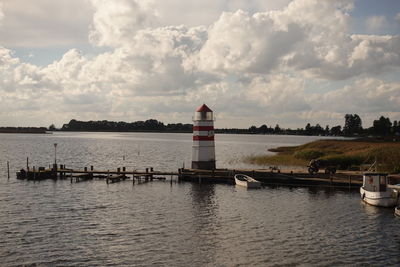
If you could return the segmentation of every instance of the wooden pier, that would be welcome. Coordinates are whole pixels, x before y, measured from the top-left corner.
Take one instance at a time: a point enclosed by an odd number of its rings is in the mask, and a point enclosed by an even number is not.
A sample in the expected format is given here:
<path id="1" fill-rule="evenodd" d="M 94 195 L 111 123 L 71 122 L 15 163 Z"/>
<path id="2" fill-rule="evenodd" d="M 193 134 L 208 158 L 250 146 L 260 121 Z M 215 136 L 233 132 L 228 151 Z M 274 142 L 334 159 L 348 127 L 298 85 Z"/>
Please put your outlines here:
<path id="1" fill-rule="evenodd" d="M 234 184 L 234 175 L 240 173 L 248 175 L 258 180 L 264 184 L 287 185 L 311 185 L 351 187 L 359 188 L 362 183 L 362 174 L 358 172 L 344 172 L 333 174 L 318 173 L 316 174 L 310 174 L 304 171 L 283 171 L 275 169 L 260 169 L 256 170 L 242 169 L 222 169 L 208 170 L 186 169 L 182 168 L 177 171 L 157 171 L 152 168 L 147 168 L 141 171 L 135 169 L 129 170 L 125 167 L 119 168 L 112 170 L 96 169 L 92 166 L 81 169 L 74 169 L 68 168 L 64 165 L 53 165 L 53 168 L 46 169 L 42 167 L 24 170 L 17 173 L 17 178 L 37 181 L 47 179 L 70 179 L 71 183 L 76 182 L 82 182 L 95 179 L 103 179 L 108 184 L 129 180 L 135 183 L 135 180 L 139 182 L 143 181 L 166 180 L 166 176 L 177 181 L 185 181 L 199 183 L 219 183 Z"/>
<path id="2" fill-rule="evenodd" d="M 344 173 L 328 174 L 323 173 L 311 174 L 307 172 L 295 171 L 288 171 L 272 170 L 260 169 L 256 170 L 242 169 L 234 170 L 228 169 L 210 170 L 212 171 L 199 170 L 181 169 L 181 180 L 195 182 L 217 182 L 234 184 L 234 175 L 239 173 L 248 175 L 256 179 L 264 184 L 287 185 L 314 185 L 337 186 L 342 186 L 359 187 L 362 183 L 362 175 L 358 173 L 352 173 L 348 172 Z"/>

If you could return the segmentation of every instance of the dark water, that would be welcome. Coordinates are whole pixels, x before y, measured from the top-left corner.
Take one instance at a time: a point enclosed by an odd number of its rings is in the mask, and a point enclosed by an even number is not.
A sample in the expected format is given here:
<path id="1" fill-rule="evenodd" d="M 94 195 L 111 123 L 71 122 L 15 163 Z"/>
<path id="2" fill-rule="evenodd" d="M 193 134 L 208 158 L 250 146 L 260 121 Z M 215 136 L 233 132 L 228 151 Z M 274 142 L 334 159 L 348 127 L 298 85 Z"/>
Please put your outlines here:
<path id="1" fill-rule="evenodd" d="M 172 170 L 190 163 L 191 147 L 190 135 L 180 134 L 117 134 L 60 133 L 52 135 L 0 135 L 0 257 L 2 266 L 34 265 L 45 266 L 272 266 L 299 265 L 303 266 L 374 265 L 400 265 L 400 220 L 393 215 L 393 209 L 380 209 L 365 205 L 360 201 L 359 194 L 345 189 L 317 188 L 265 187 L 259 190 L 247 190 L 228 185 L 213 185 L 184 183 L 156 182 L 132 185 L 130 181 L 107 185 L 104 181 L 97 180 L 71 184 L 69 180 L 33 182 L 15 180 L 14 171 L 26 164 L 26 156 L 30 157 L 31 165 L 47 165 L 55 160 L 53 143 L 58 142 L 57 158 L 62 162 L 75 167 L 92 165 L 109 167 L 126 166 L 133 168 L 151 167 Z M 268 147 L 303 143 L 313 140 L 308 137 L 298 137 L 217 135 L 217 158 L 219 166 L 227 167 L 238 166 L 241 155 L 262 154 Z M 10 161 L 13 174 L 8 182 L 6 173 L 6 161 Z"/>

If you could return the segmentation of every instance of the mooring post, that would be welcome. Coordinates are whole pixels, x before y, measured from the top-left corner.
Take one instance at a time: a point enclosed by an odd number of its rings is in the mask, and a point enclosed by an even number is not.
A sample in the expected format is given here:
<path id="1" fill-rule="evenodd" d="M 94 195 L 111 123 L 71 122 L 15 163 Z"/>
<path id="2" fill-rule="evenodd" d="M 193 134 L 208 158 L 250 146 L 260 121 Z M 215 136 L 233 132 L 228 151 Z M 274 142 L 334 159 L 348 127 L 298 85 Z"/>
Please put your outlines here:
<path id="1" fill-rule="evenodd" d="M 120 168 L 117 168 L 117 173 L 120 174 Z"/>
<path id="2" fill-rule="evenodd" d="M 152 168 L 151 166 L 150 171 L 153 172 L 153 167 Z"/>
<path id="3" fill-rule="evenodd" d="M 7 161 L 7 173 L 8 181 L 10 178 L 9 165 L 9 161 Z"/>
<path id="4" fill-rule="evenodd" d="M 148 173 L 149 169 L 147 167 L 146 169 L 146 173 Z"/>
<path id="5" fill-rule="evenodd" d="M 122 167 L 123 172 L 126 172 L 126 167 Z"/>
<path id="6" fill-rule="evenodd" d="M 27 157 L 26 161 L 26 165 L 28 171 L 29 169 L 29 157 Z"/>
<path id="7" fill-rule="evenodd" d="M 94 169 L 92 164 L 90 167 L 91 171 L 95 170 Z"/>
<path id="8" fill-rule="evenodd" d="M 109 175 L 109 171 L 108 169 L 107 174 L 106 183 L 109 184 L 109 179 L 110 173 Z"/>
<path id="9" fill-rule="evenodd" d="M 84 167 L 84 171 L 87 172 L 87 167 Z"/>

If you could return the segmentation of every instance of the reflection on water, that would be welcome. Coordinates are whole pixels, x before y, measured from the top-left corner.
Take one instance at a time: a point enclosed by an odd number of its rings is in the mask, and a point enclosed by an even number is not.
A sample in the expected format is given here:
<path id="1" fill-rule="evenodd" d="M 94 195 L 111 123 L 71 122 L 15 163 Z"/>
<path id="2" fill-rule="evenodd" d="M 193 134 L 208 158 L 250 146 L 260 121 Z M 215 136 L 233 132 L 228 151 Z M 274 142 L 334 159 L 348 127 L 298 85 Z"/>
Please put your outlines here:
<path id="1" fill-rule="evenodd" d="M 400 220 L 394 216 L 394 210 L 377 208 L 364 204 L 360 199 L 359 192 L 347 188 L 278 186 L 271 185 L 255 190 L 219 184 L 215 185 L 156 181 L 151 183 L 133 184 L 129 181 L 109 185 L 97 180 L 71 184 L 68 180 L 32 182 L 16 180 L 13 176 L 8 182 L 5 176 L 5 161 L 11 161 L 13 171 L 25 165 L 26 155 L 37 166 L 52 162 L 53 142 L 59 143 L 60 151 L 59 159 L 68 165 L 87 166 L 91 164 L 108 168 L 124 165 L 130 168 L 151 166 L 160 169 L 172 170 L 190 162 L 191 142 L 188 134 L 176 134 L 57 133 L 53 135 L 2 135 L 0 141 L 0 257 L 4 266 L 36 265 L 53 266 L 151 266 L 155 265 L 172 266 L 234 266 L 315 265 L 319 266 L 376 265 L 400 265 L 400 235 L 398 231 Z M 219 163 L 229 168 L 229 156 L 250 153 L 264 153 L 265 147 L 277 144 L 294 144 L 309 141 L 300 137 L 256 136 L 218 135 L 217 142 Z M 121 160 L 124 153 L 125 163 Z"/>
<path id="2" fill-rule="evenodd" d="M 199 184 L 193 183 L 191 186 L 192 208 L 192 221 L 190 225 L 192 231 L 190 235 L 193 248 L 197 250 L 197 257 L 201 259 L 201 264 L 209 264 L 215 262 L 215 254 L 217 242 L 216 238 L 218 230 L 217 216 L 218 204 L 215 198 L 214 185 L 208 184 Z"/>

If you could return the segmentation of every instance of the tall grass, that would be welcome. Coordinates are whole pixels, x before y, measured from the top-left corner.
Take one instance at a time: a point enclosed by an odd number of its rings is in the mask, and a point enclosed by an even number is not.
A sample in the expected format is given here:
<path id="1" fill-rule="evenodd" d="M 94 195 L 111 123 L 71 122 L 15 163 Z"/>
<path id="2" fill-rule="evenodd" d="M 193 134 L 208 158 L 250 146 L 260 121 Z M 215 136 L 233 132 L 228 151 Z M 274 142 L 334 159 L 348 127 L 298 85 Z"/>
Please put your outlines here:
<path id="1" fill-rule="evenodd" d="M 376 161 L 377 165 L 378 171 L 388 171 L 396 173 L 400 173 L 400 149 L 397 147 L 390 147 L 386 146 L 388 147 L 373 148 L 367 155 L 369 161 Z"/>
<path id="2" fill-rule="evenodd" d="M 270 156 L 252 156 L 245 158 L 246 162 L 259 165 L 282 165 L 301 166 L 305 167 L 311 159 L 324 159 L 329 161 L 333 165 L 340 169 L 347 169 L 359 166 L 362 164 L 372 164 L 376 159 L 378 163 L 378 170 L 392 173 L 396 173 L 400 172 L 400 142 L 378 142 L 362 140 L 321 140 L 294 147 L 282 147 L 274 149 L 277 154 Z"/>

